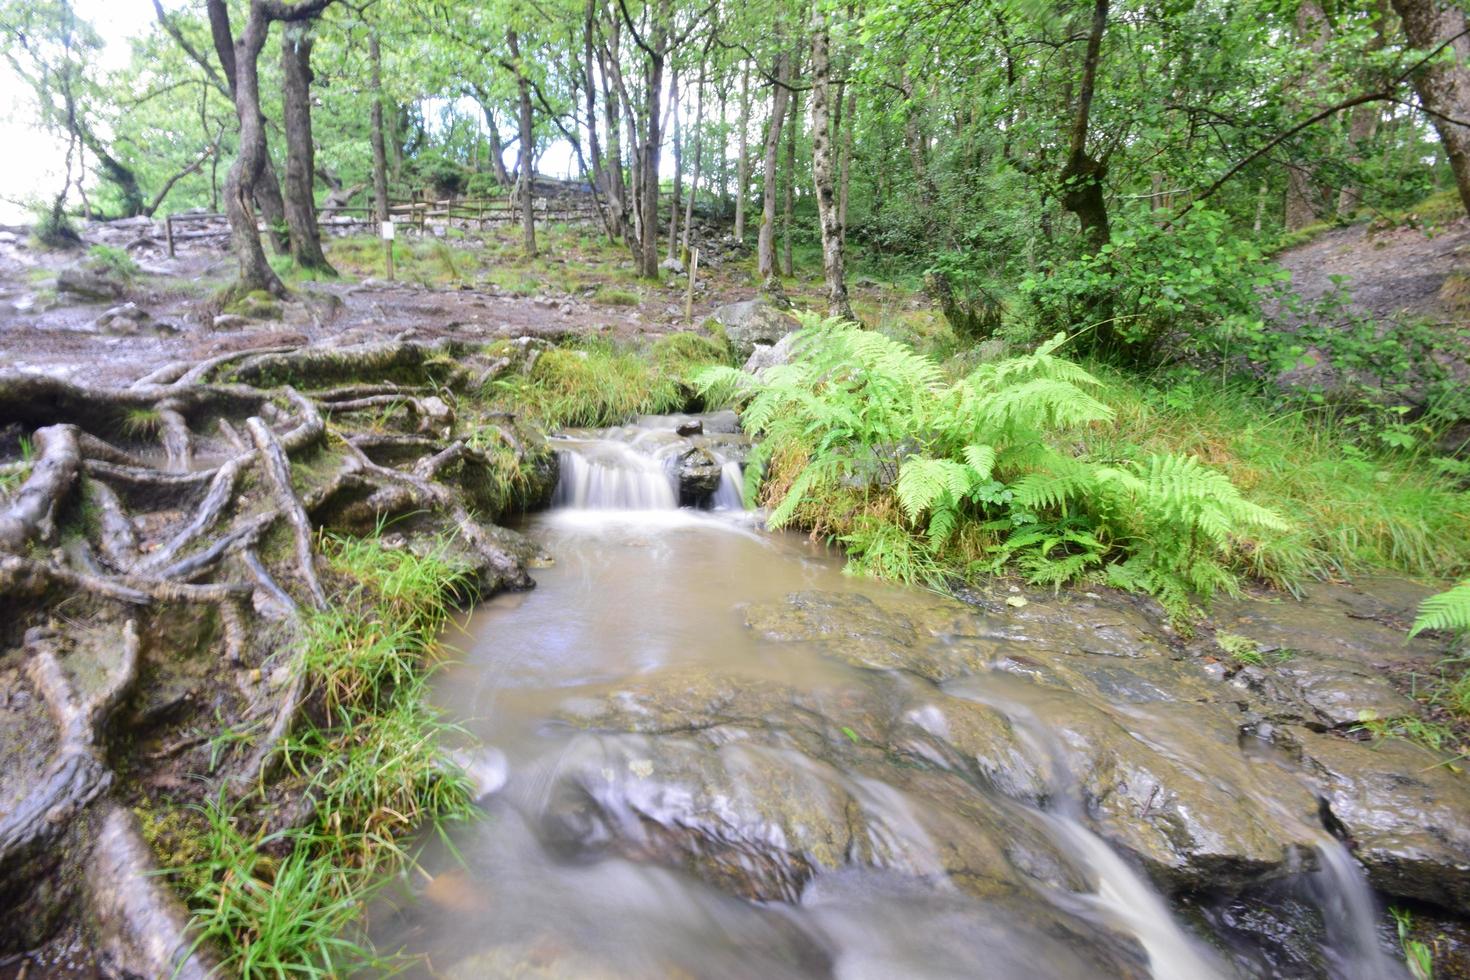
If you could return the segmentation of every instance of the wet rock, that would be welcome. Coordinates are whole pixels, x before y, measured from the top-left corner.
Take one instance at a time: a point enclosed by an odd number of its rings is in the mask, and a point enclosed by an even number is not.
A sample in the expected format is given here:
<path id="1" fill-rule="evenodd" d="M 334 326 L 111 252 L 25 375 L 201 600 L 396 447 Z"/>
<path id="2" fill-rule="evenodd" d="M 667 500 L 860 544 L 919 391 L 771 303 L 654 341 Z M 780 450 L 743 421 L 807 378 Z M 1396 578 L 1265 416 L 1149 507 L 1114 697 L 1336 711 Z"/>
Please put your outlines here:
<path id="1" fill-rule="evenodd" d="M 150 326 L 152 318 L 147 312 L 130 302 L 108 309 L 93 322 L 93 328 L 100 331 L 116 333 L 135 333 Z"/>
<path id="2" fill-rule="evenodd" d="M 678 422 L 675 428 L 676 433 L 680 436 L 686 437 L 703 434 L 704 430 L 703 420 L 692 418 L 686 420 Z"/>
<path id="3" fill-rule="evenodd" d="M 211 322 L 212 329 L 219 331 L 239 330 L 249 328 L 254 322 L 250 318 L 242 315 L 225 313 L 216 315 Z"/>
<path id="4" fill-rule="evenodd" d="M 1422 900 L 1463 914 L 1470 913 L 1470 778 L 1441 764 L 1441 759 L 1427 750 L 1395 738 L 1373 743 L 1355 742 L 1335 735 L 1296 731 L 1325 805 L 1375 887 L 1393 896 Z"/>
<path id="5" fill-rule="evenodd" d="M 120 299 L 124 293 L 124 286 L 115 279 L 102 272 L 83 265 L 74 265 L 61 270 L 57 277 L 56 286 L 58 292 L 67 293 L 86 301 L 99 302 Z"/>
<path id="6" fill-rule="evenodd" d="M 1387 676 L 1353 660 L 1307 653 L 1291 655 L 1288 659 L 1265 666 L 1245 666 L 1232 679 L 1233 684 L 1251 691 L 1267 701 L 1277 717 L 1330 728 L 1351 726 L 1367 718 L 1393 718 L 1417 714 L 1418 706 L 1395 688 Z"/>
<path id="7" fill-rule="evenodd" d="M 786 335 L 800 327 L 795 318 L 766 299 L 754 299 L 717 307 L 705 322 L 705 329 L 715 333 L 723 332 L 737 361 L 743 362 L 749 358 L 758 345 L 774 345 Z"/>
<path id="8" fill-rule="evenodd" d="M 791 331 L 773 344 L 767 345 L 763 344 L 756 346 L 744 364 L 743 371 L 762 379 L 766 371 L 773 367 L 781 366 L 789 363 L 797 334 Z"/>
<path id="9" fill-rule="evenodd" d="M 687 506 L 696 506 L 714 493 L 720 485 L 722 474 L 722 465 L 711 452 L 701 447 L 692 447 L 680 453 L 675 459 L 675 472 L 678 480 L 680 503 Z"/>

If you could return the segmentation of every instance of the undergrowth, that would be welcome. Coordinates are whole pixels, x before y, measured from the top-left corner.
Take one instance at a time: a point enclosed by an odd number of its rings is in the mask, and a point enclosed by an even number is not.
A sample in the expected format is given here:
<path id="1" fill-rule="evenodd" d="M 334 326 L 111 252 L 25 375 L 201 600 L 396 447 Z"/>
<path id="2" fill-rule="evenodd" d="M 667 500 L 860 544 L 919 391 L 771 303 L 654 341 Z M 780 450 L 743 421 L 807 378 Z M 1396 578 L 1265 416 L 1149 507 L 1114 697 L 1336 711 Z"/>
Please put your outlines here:
<path id="1" fill-rule="evenodd" d="M 1306 570 L 1306 559 L 1286 518 L 1247 497 L 1223 474 L 1192 455 L 1162 452 L 1115 458 L 1088 450 L 1088 436 L 1113 424 L 1115 412 L 1099 398 L 1100 381 L 1086 369 L 1056 354 L 1065 340 L 1060 334 L 1032 354 L 982 364 L 951 381 L 937 362 L 879 333 L 807 316 L 791 363 L 771 370 L 760 382 L 728 367 L 705 370 L 696 379 L 706 395 L 749 399 L 742 416 L 747 430 L 762 437 L 748 468 L 747 493 L 763 490 L 772 526 L 800 525 L 843 541 L 854 570 L 933 585 L 1014 568 L 1031 582 L 1055 587 L 1084 578 L 1154 595 L 1182 622 L 1196 597 L 1236 590 L 1242 573 L 1289 585 Z"/>
<path id="2" fill-rule="evenodd" d="M 450 597 L 468 588 L 469 577 L 442 546 L 427 555 L 387 549 L 375 535 L 365 539 L 328 537 L 325 548 L 334 570 L 348 585 L 331 608 L 308 619 L 301 640 L 314 712 L 289 741 L 284 754 L 288 778 L 315 801 L 315 814 L 304 826 L 272 830 L 256 813 L 254 797 L 232 804 L 223 794 L 199 807 L 204 830 L 199 858 L 173 873 L 192 888 L 189 899 L 196 939 L 221 951 L 227 973 L 246 977 L 342 975 L 355 969 L 384 967 L 354 926 L 366 900 L 391 871 L 412 860 L 403 841 L 425 823 L 438 828 L 471 812 L 467 783 L 443 759 L 437 746 L 446 727 L 426 702 L 424 661 L 448 613 Z"/>

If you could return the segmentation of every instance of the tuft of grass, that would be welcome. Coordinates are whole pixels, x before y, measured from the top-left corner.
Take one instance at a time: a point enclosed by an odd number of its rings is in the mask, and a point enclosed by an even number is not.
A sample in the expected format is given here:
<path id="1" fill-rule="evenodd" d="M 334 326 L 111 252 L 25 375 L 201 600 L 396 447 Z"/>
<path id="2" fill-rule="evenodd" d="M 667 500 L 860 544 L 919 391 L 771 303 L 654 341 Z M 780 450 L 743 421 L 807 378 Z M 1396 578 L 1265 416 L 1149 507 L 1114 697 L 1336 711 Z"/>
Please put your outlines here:
<path id="1" fill-rule="evenodd" d="M 641 301 L 637 293 L 630 290 L 617 288 L 609 286 L 604 286 L 597 289 L 592 298 L 592 302 L 604 305 L 622 307 L 637 307 Z"/>
<path id="2" fill-rule="evenodd" d="M 675 334 L 659 339 L 646 353 L 602 341 L 585 341 L 578 346 L 549 349 L 538 357 L 529 375 L 515 375 L 496 381 L 491 397 L 531 416 L 548 430 L 566 427 L 605 427 L 624 423 L 636 415 L 686 410 L 696 398 L 688 380 L 698 368 L 728 361 L 728 350 L 713 339 L 693 334 Z"/>
<path id="3" fill-rule="evenodd" d="M 1388 909 L 1395 923 L 1400 946 L 1410 975 L 1416 980 L 1432 980 L 1434 973 L 1434 952 L 1432 946 L 1412 936 L 1414 925 L 1412 914 L 1408 910 L 1396 906 Z"/>
<path id="4" fill-rule="evenodd" d="M 331 976 L 392 966 L 369 947 L 356 926 L 366 900 L 391 872 L 414 860 L 402 842 L 424 823 L 439 828 L 472 812 L 466 780 L 440 755 L 440 737 L 448 727 L 427 704 L 423 664 L 448 613 L 449 597 L 467 589 L 467 571 L 450 559 L 447 540 L 427 552 L 390 549 L 375 535 L 362 539 L 325 537 L 324 549 L 336 574 L 348 583 L 332 608 L 308 619 L 300 639 L 312 700 L 322 708 L 287 743 L 284 763 L 317 805 L 315 816 L 304 826 L 272 830 L 254 810 L 254 797 L 232 804 L 222 795 L 197 807 L 197 859 L 171 872 L 188 895 L 197 942 L 210 943 L 222 953 L 226 972 L 246 977 Z"/>
<path id="5" fill-rule="evenodd" d="M 88 252 L 87 265 L 98 272 L 111 275 L 126 282 L 131 281 L 142 272 L 136 261 L 123 249 L 101 244 L 92 245 Z"/>

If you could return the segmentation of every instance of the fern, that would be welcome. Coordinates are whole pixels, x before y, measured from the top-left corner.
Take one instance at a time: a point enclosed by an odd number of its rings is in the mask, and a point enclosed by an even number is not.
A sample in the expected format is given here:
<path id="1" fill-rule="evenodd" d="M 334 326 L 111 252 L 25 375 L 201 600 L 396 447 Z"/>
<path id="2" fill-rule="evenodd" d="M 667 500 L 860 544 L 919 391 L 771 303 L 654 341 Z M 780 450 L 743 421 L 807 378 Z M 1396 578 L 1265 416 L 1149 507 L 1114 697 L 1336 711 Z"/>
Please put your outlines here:
<path id="1" fill-rule="evenodd" d="M 1411 638 L 1424 630 L 1470 631 L 1470 579 L 1448 590 L 1425 599 L 1421 604 L 1409 634 Z"/>
<path id="2" fill-rule="evenodd" d="M 1288 530 L 1281 516 L 1246 499 L 1226 477 L 1192 457 L 1161 455 L 1134 462 L 1104 464 L 1077 454 L 1073 447 L 1088 425 L 1110 419 L 1111 410 L 1089 392 L 1100 384 L 1087 370 L 1055 354 L 1065 339 L 1060 334 L 1029 355 L 984 364 L 948 385 L 938 363 L 881 334 L 806 315 L 789 363 L 769 370 L 760 381 L 725 367 L 706 370 L 694 380 L 703 393 L 734 392 L 745 402 L 741 421 L 761 441 L 747 473 L 747 499 L 753 499 L 761 479 L 772 479 L 771 527 L 799 522 L 835 533 L 846 545 L 854 570 L 933 585 L 949 574 L 1014 566 L 1031 582 L 1055 587 L 1088 576 L 1156 596 L 1179 619 L 1188 614 L 1193 596 L 1237 589 L 1237 573 Z"/>

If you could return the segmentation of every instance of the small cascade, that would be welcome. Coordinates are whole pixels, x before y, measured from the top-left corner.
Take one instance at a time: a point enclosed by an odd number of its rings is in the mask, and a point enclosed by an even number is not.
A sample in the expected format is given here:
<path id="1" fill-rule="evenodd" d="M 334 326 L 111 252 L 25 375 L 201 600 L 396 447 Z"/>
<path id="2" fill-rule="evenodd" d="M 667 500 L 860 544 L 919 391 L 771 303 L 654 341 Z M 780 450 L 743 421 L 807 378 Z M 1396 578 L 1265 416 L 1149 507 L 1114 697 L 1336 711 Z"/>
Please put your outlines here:
<path id="1" fill-rule="evenodd" d="M 741 464 L 734 460 L 727 460 L 722 465 L 720 483 L 712 499 L 713 508 L 717 510 L 740 510 L 744 509 L 743 490 L 743 472 Z"/>
<path id="2" fill-rule="evenodd" d="M 1342 843 L 1335 838 L 1325 836 L 1316 848 L 1320 869 L 1308 877 L 1308 884 L 1321 910 L 1327 938 L 1324 950 L 1332 964 L 1332 975 L 1347 980 L 1407 980 L 1408 973 L 1400 963 L 1386 955 L 1378 941 L 1377 925 L 1380 910 L 1361 867 Z"/>
<path id="3" fill-rule="evenodd" d="M 663 463 L 649 455 L 638 452 L 629 444 L 612 440 L 581 441 L 559 452 L 560 476 L 553 498 L 553 507 L 579 509 L 638 510 L 664 510 L 678 508 L 678 482 Z"/>
<path id="4" fill-rule="evenodd" d="M 584 510 L 643 511 L 679 509 L 681 502 L 719 510 L 743 510 L 743 484 L 741 463 L 732 456 L 732 437 L 685 437 L 670 429 L 644 427 L 640 425 L 577 433 L 557 440 L 560 477 L 551 502 L 554 508 Z"/>

